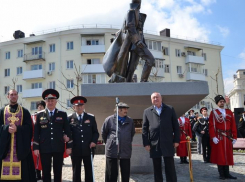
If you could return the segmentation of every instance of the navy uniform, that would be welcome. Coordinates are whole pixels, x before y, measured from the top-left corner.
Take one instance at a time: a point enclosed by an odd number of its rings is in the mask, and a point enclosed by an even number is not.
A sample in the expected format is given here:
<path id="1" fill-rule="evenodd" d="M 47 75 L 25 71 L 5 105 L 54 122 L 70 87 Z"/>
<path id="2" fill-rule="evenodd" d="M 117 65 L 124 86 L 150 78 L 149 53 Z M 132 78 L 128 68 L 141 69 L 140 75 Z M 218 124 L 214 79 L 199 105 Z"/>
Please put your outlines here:
<path id="1" fill-rule="evenodd" d="M 37 115 L 36 122 L 34 128 L 34 138 L 33 147 L 34 151 L 39 150 L 41 158 L 41 162 L 43 167 L 43 182 L 51 182 L 51 162 L 53 157 L 53 160 L 54 182 L 62 182 L 62 171 L 63 155 L 65 147 L 65 143 L 63 137 L 63 133 L 65 132 L 67 136 L 71 139 L 71 134 L 68 121 L 66 112 L 60 111 L 56 108 L 52 111 L 49 111 L 47 107 L 45 110 L 40 111 Z M 56 90 L 52 89 L 46 89 L 42 95 L 43 99 L 59 99 L 59 94 Z M 72 148 L 72 139 L 67 144 L 67 148 Z"/>
<path id="2" fill-rule="evenodd" d="M 85 112 L 83 112 L 80 116 L 79 114 L 75 112 L 75 113 L 71 114 L 68 118 L 70 125 L 70 129 L 72 134 L 73 142 L 72 154 L 71 154 L 73 173 L 73 182 L 81 182 L 81 163 L 83 160 L 85 171 L 85 182 L 92 182 L 93 180 L 92 166 L 91 159 L 91 153 L 93 149 L 93 147 L 91 150 L 90 145 L 92 141 L 95 145 L 97 143 L 99 136 L 99 134 L 97 128 L 97 124 L 94 115 L 89 114 Z M 71 99 L 71 104 L 76 105 L 84 105 L 87 101 L 88 100 L 84 97 L 80 96 L 75 97 Z"/>
<path id="3" fill-rule="evenodd" d="M 191 115 L 190 114 L 192 111 L 193 113 L 194 114 L 194 110 L 191 110 L 187 113 L 189 114 L 188 118 L 190 121 L 191 125 L 191 129 L 194 129 L 193 128 L 193 127 L 196 121 L 195 120 L 195 115 Z M 192 130 L 192 141 L 196 141 L 196 136 L 194 131 Z"/>

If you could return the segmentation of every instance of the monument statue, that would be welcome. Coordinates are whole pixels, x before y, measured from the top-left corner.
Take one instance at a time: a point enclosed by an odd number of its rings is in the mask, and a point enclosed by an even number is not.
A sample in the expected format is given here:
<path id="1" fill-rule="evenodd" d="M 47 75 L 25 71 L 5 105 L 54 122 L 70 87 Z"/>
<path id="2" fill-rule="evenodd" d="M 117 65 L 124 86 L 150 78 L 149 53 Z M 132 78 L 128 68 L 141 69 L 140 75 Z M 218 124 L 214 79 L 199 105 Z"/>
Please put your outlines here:
<path id="1" fill-rule="evenodd" d="M 155 63 L 155 59 L 151 53 L 148 49 L 144 38 L 143 31 L 144 23 L 146 19 L 147 14 L 140 13 L 141 4 L 141 0 L 132 0 L 132 3 L 130 3 L 130 9 L 127 14 L 124 20 L 122 28 L 117 32 L 114 40 L 105 55 L 103 59 L 103 66 L 105 71 L 111 78 L 109 82 L 111 83 L 118 82 L 133 82 L 132 78 L 135 70 L 138 64 L 140 58 L 146 61 L 145 62 L 142 72 L 141 78 L 140 82 L 147 82 L 151 71 L 152 67 Z"/>

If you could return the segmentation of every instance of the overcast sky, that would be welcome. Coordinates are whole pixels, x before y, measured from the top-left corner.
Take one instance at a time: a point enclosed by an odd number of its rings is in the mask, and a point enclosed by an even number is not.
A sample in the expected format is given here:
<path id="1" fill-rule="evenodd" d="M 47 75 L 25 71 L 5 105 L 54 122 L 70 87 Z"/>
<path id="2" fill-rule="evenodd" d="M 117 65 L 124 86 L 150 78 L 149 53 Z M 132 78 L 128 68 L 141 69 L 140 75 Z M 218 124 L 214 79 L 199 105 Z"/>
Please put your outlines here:
<path id="1" fill-rule="evenodd" d="M 141 12 L 148 14 L 145 26 L 146 31 L 158 32 L 163 29 L 167 28 L 171 28 L 171 35 L 191 39 L 195 39 L 201 41 L 218 42 L 225 47 L 221 54 L 222 58 L 223 73 L 226 90 L 227 93 L 233 86 L 233 76 L 237 69 L 245 69 L 245 13 L 244 9 L 245 5 L 245 0 L 142 0 L 142 7 Z M 13 34 L 15 30 L 22 30 L 28 37 L 30 33 L 62 27 L 84 24 L 109 24 L 121 26 L 125 14 L 129 7 L 130 0 L 40 0 L 0 0 L 0 42 L 13 39 Z"/>

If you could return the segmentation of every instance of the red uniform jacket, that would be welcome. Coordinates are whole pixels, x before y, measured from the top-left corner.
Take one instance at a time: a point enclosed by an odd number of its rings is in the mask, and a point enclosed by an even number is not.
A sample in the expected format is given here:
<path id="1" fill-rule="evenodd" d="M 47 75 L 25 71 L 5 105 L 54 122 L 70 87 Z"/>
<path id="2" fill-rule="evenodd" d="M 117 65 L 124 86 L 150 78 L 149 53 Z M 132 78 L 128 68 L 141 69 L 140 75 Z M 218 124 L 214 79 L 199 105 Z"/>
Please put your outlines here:
<path id="1" fill-rule="evenodd" d="M 236 125 L 232 111 L 228 109 L 226 109 L 226 116 L 224 120 L 223 119 L 222 114 L 218 109 L 214 109 L 217 114 L 217 118 L 213 112 L 213 110 L 210 114 L 209 121 L 209 130 L 211 142 L 211 149 L 212 147 L 210 161 L 215 164 L 220 165 L 234 165 L 233 156 L 233 149 L 232 140 L 228 139 L 228 138 L 220 134 L 219 131 L 221 131 L 235 139 L 237 139 L 237 132 Z M 219 141 L 217 145 L 213 143 L 213 137 L 217 137 Z"/>
<path id="2" fill-rule="evenodd" d="M 38 158 L 34 153 L 33 149 L 32 147 L 32 152 L 34 163 L 35 169 L 42 170 L 41 160 L 40 156 L 40 154 Z M 31 117 L 32 117 L 33 131 L 34 134 L 34 123 L 35 125 L 34 121 L 36 121 L 36 115 L 32 115 Z M 32 137 L 32 141 L 33 143 L 33 139 Z"/>
<path id="3" fill-rule="evenodd" d="M 183 126 L 182 121 L 179 117 L 178 121 L 180 126 L 180 142 L 182 141 L 186 141 L 186 137 L 189 136 L 191 139 L 192 137 L 191 125 L 190 122 L 188 118 L 185 118 L 185 123 Z M 180 143 L 178 147 L 177 148 L 177 156 L 183 157 L 188 156 L 187 145 L 187 143 Z"/>

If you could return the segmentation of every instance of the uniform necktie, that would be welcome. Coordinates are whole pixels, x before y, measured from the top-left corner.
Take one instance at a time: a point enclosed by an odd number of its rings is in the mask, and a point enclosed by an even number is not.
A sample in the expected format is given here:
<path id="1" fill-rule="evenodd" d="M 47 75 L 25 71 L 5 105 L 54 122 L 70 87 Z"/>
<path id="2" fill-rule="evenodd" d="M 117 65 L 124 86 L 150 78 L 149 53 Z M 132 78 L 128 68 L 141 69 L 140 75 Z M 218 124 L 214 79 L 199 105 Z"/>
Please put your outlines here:
<path id="1" fill-rule="evenodd" d="M 52 121 L 53 116 L 53 112 L 50 112 L 50 118 Z"/>
<path id="2" fill-rule="evenodd" d="M 82 115 L 80 113 L 79 118 L 79 122 L 81 125 L 82 119 Z"/>

